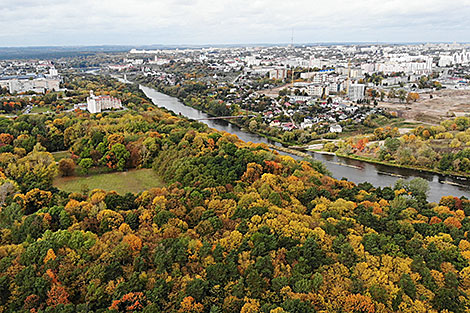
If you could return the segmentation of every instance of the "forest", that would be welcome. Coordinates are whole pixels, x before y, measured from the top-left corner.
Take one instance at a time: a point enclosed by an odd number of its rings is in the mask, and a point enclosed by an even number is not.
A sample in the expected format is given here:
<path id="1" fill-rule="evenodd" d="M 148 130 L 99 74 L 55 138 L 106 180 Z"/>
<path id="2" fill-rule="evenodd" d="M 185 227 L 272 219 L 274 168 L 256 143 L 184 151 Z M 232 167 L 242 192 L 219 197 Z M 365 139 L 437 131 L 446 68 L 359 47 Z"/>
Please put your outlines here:
<path id="1" fill-rule="evenodd" d="M 130 110 L 90 115 L 83 112 L 23 116 L 0 120 L 0 312 L 264 312 L 268 313 L 299 312 L 465 312 L 469 309 L 470 279 L 470 200 L 448 196 L 433 204 L 427 201 L 428 186 L 425 180 L 400 181 L 393 187 L 377 188 L 368 183 L 359 184 L 331 178 L 322 163 L 309 159 L 300 161 L 281 155 L 261 144 L 244 143 L 235 136 L 210 129 L 202 123 L 186 119 L 154 106 L 138 90 L 111 80 L 98 78 L 76 79 L 70 81 L 69 88 L 82 93 L 92 85 L 97 92 L 113 92 L 129 106 Z M 166 187 L 149 189 L 143 192 L 120 194 L 97 189 L 81 193 L 68 193 L 52 186 L 54 176 L 98 168 L 116 171 L 142 167 L 151 168 L 166 182 Z M 51 152 L 68 150 L 71 156 L 56 162 Z"/>

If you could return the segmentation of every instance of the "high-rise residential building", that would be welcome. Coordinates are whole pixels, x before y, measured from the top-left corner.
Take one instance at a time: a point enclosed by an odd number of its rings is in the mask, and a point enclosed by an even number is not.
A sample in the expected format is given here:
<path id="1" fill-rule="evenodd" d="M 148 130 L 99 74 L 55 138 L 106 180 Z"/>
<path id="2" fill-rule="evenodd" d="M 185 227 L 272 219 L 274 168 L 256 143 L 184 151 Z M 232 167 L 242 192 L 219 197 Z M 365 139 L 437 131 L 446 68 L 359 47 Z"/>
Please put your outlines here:
<path id="1" fill-rule="evenodd" d="M 349 88 L 349 91 L 348 96 L 351 101 L 354 101 L 363 100 L 365 95 L 365 85 L 363 84 L 351 84 Z"/>
<path id="2" fill-rule="evenodd" d="M 103 110 L 114 109 L 118 109 L 122 108 L 121 100 L 118 99 L 107 95 L 99 96 L 94 95 L 93 89 L 92 91 L 91 89 L 90 94 L 90 95 L 87 99 L 87 108 L 90 113 L 98 113 L 102 111 Z"/>

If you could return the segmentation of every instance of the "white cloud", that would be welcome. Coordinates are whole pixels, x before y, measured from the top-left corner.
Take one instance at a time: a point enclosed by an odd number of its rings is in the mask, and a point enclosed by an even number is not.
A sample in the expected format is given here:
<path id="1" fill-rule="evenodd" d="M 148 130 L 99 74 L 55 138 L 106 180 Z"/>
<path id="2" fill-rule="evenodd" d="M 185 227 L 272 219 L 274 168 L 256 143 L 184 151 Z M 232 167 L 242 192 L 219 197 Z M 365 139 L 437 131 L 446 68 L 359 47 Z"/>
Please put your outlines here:
<path id="1" fill-rule="evenodd" d="M 231 43 L 286 42 L 290 40 L 291 29 L 295 29 L 295 42 L 344 41 L 467 41 L 470 29 L 470 0 L 456 0 L 451 2 L 439 0 L 389 0 L 385 1 L 369 0 L 295 0 L 291 1 L 267 0 L 119 0 L 0 0 L 0 46 L 67 44 L 143 44 L 165 43 L 177 44 L 192 43 Z"/>

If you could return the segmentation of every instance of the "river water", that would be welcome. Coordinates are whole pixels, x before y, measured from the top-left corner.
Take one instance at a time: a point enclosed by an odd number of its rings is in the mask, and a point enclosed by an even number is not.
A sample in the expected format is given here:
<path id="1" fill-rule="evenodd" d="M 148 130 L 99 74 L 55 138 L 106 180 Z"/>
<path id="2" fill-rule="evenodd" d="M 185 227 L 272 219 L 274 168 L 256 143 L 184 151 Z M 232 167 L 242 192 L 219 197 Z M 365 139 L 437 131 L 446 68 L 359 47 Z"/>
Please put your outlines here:
<path id="1" fill-rule="evenodd" d="M 398 178 L 409 179 L 420 177 L 426 179 L 429 183 L 430 191 L 428 195 L 428 201 L 438 202 L 442 196 L 446 196 L 450 195 L 459 197 L 464 196 L 470 199 L 470 181 L 423 172 L 380 165 L 338 157 L 334 155 L 326 155 L 313 152 L 309 152 L 313 158 L 321 161 L 326 164 L 333 177 L 337 179 L 346 178 L 350 181 L 357 183 L 368 182 L 375 186 L 385 187 L 394 185 Z M 186 106 L 176 98 L 161 93 L 152 88 L 140 86 L 141 89 L 157 106 L 165 108 L 190 119 L 199 119 L 210 127 L 222 131 L 237 135 L 242 141 L 257 143 L 266 143 L 277 144 L 259 135 L 244 131 L 237 126 L 229 123 L 223 120 L 203 120 L 210 117 L 209 115 L 196 109 Z M 300 157 L 291 154 L 287 154 L 296 159 Z M 281 152 L 283 155 L 288 153 Z"/>

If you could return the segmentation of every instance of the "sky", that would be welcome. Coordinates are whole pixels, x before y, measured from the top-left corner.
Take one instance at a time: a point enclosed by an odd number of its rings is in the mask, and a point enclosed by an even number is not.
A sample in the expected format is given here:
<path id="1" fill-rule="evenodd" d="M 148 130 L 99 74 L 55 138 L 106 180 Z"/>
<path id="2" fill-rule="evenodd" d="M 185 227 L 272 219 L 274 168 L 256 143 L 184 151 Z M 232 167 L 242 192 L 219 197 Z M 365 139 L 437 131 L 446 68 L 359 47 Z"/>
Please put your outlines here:
<path id="1" fill-rule="evenodd" d="M 98 45 L 205 44 L 223 44 L 290 43 L 293 31 L 293 43 L 345 42 L 470 42 L 470 0 L 280 0 L 68 0 L 0 0 L 0 46 Z"/>

